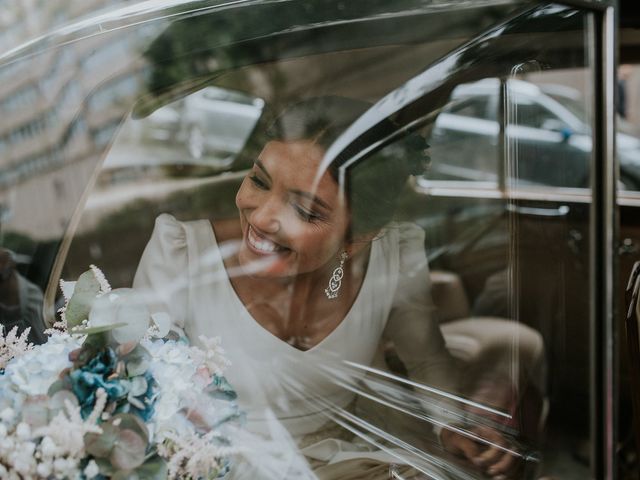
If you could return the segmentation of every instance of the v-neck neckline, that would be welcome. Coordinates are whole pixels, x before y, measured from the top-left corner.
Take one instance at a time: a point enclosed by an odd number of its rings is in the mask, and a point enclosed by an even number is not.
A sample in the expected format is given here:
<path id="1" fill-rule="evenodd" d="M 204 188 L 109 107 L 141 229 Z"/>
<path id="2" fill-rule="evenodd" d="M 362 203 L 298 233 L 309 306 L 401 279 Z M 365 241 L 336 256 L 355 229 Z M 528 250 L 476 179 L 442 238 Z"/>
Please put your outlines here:
<path id="1" fill-rule="evenodd" d="M 352 313 L 362 300 L 361 299 L 366 288 L 369 288 L 370 278 L 374 276 L 371 271 L 374 266 L 373 258 L 375 260 L 374 248 L 378 248 L 376 241 L 372 241 L 369 251 L 369 257 L 366 270 L 364 274 L 364 278 L 353 302 L 342 320 L 325 336 L 317 343 L 307 350 L 301 350 L 275 335 L 258 322 L 248 310 L 240 298 L 233 285 L 227 273 L 222 256 L 218 258 L 219 266 L 223 272 L 223 281 L 243 315 L 240 316 L 249 322 L 270 339 L 271 342 L 277 345 L 281 344 L 290 351 L 292 350 L 301 354 L 309 354 L 320 349 L 336 336 L 339 330 L 343 329 L 345 325 L 353 314 Z M 212 223 L 208 220 L 203 220 L 207 224 L 211 242 L 213 247 L 220 249 Z"/>

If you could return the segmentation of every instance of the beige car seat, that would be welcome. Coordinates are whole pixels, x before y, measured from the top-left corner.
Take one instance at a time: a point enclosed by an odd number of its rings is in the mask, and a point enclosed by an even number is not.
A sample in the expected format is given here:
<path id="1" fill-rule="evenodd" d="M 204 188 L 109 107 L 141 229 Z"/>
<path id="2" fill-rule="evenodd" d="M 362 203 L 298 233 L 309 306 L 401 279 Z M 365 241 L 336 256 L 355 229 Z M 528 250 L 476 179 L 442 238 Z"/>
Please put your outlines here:
<path id="1" fill-rule="evenodd" d="M 547 403 L 545 396 L 545 351 L 542 335 L 534 329 L 515 320 L 497 317 L 471 315 L 469 303 L 464 287 L 459 276 L 455 273 L 435 270 L 430 273 L 432 285 L 431 292 L 447 347 L 452 356 L 458 361 L 461 371 L 461 389 L 469 397 L 479 402 L 513 413 L 513 426 L 529 436 L 537 436 L 541 431 L 546 417 Z"/>

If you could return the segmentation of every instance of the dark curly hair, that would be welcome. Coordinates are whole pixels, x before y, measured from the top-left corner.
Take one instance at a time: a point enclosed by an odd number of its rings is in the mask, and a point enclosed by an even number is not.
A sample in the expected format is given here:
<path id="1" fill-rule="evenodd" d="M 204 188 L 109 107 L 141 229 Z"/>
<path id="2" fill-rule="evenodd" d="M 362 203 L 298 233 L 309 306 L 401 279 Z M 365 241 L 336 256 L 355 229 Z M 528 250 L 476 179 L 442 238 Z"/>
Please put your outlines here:
<path id="1" fill-rule="evenodd" d="M 427 159 L 425 151 L 428 146 L 422 136 L 415 134 L 410 134 L 382 149 L 359 160 L 345 169 L 344 184 L 340 186 L 345 193 L 351 217 L 350 232 L 352 237 L 361 234 L 376 233 L 392 219 L 397 205 L 398 198 L 405 186 L 409 175 L 423 173 Z M 308 139 L 327 150 L 342 133 L 372 105 L 366 102 L 343 97 L 326 96 L 308 99 L 292 105 L 279 114 L 266 130 L 265 142 L 271 140 L 297 140 Z M 352 155 L 341 155 L 327 168 L 336 182 L 340 183 L 340 169 L 351 159 Z M 396 129 L 391 121 L 381 127 L 392 132 Z M 352 151 L 354 155 L 368 146 L 363 144 Z"/>

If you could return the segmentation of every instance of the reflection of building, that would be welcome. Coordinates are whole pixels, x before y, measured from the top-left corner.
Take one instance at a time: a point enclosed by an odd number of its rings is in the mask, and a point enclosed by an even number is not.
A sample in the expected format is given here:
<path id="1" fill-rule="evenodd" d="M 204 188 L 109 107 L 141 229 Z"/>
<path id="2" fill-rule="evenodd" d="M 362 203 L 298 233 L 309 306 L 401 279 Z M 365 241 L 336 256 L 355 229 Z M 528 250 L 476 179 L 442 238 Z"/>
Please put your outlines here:
<path id="1" fill-rule="evenodd" d="M 34 237 L 45 238 L 60 237 L 104 149 L 121 120 L 123 109 L 119 102 L 131 98 L 138 89 L 141 64 L 131 57 L 131 42 L 137 40 L 129 34 L 120 32 L 116 35 L 105 34 L 44 52 L 36 61 L 30 58 L 0 66 L 0 201 L 2 212 L 2 232 L 15 231 Z M 113 3 L 103 0 L 76 2 L 47 2 L 30 0 L 11 3 L 0 19 L 3 24 L 11 24 L 0 33 L 0 44 L 5 51 L 39 35 L 68 20 L 68 15 L 78 17 Z M 34 202 L 37 198 L 42 206 L 37 217 L 21 210 Z M 122 66 L 114 74 L 113 64 Z"/>

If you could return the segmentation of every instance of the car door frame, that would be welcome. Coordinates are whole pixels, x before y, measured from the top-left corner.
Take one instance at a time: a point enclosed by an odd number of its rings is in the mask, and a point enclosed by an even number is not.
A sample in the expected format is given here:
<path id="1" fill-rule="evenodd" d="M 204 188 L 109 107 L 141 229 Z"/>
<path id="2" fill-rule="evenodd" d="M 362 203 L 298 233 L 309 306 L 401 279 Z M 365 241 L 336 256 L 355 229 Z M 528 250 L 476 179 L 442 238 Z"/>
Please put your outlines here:
<path id="1" fill-rule="evenodd" d="M 617 465 L 615 446 L 618 438 L 617 412 L 618 375 L 616 358 L 618 331 L 616 319 L 618 307 L 616 300 L 618 266 L 616 249 L 618 213 L 616 199 L 617 171 L 614 159 L 615 143 L 614 75 L 616 62 L 616 9 L 613 0 L 571 0 L 555 2 L 554 4 L 577 8 L 591 13 L 589 42 L 590 52 L 589 64 L 593 66 L 593 83 L 594 93 L 591 106 L 593 113 L 593 160 L 590 168 L 591 186 L 591 201 L 589 231 L 589 279 L 590 375 L 591 385 L 590 392 L 591 471 L 594 478 L 616 479 Z M 391 142 L 395 139 L 376 128 L 383 120 L 392 116 L 399 120 L 414 105 L 423 102 L 429 93 L 440 91 L 439 96 L 448 96 L 442 77 L 454 70 L 461 55 L 470 53 L 466 45 L 403 86 L 400 92 L 394 91 L 375 105 L 340 138 L 327 152 L 324 162 L 325 168 L 346 152 L 352 153 L 351 146 L 368 135 L 370 148 L 352 157 L 342 168 L 346 168 L 377 149 Z M 491 31 L 478 40 L 473 54 L 480 55 L 482 47 L 488 49 L 495 31 Z M 473 60 L 468 61 L 465 74 L 459 72 L 461 77 L 473 77 Z M 416 126 L 408 122 L 399 129 L 405 132 Z M 498 188 L 504 188 L 504 172 L 498 172 L 502 179 Z M 496 71 L 500 61 L 494 57 Z M 489 195 L 496 194 L 487 189 Z"/>

